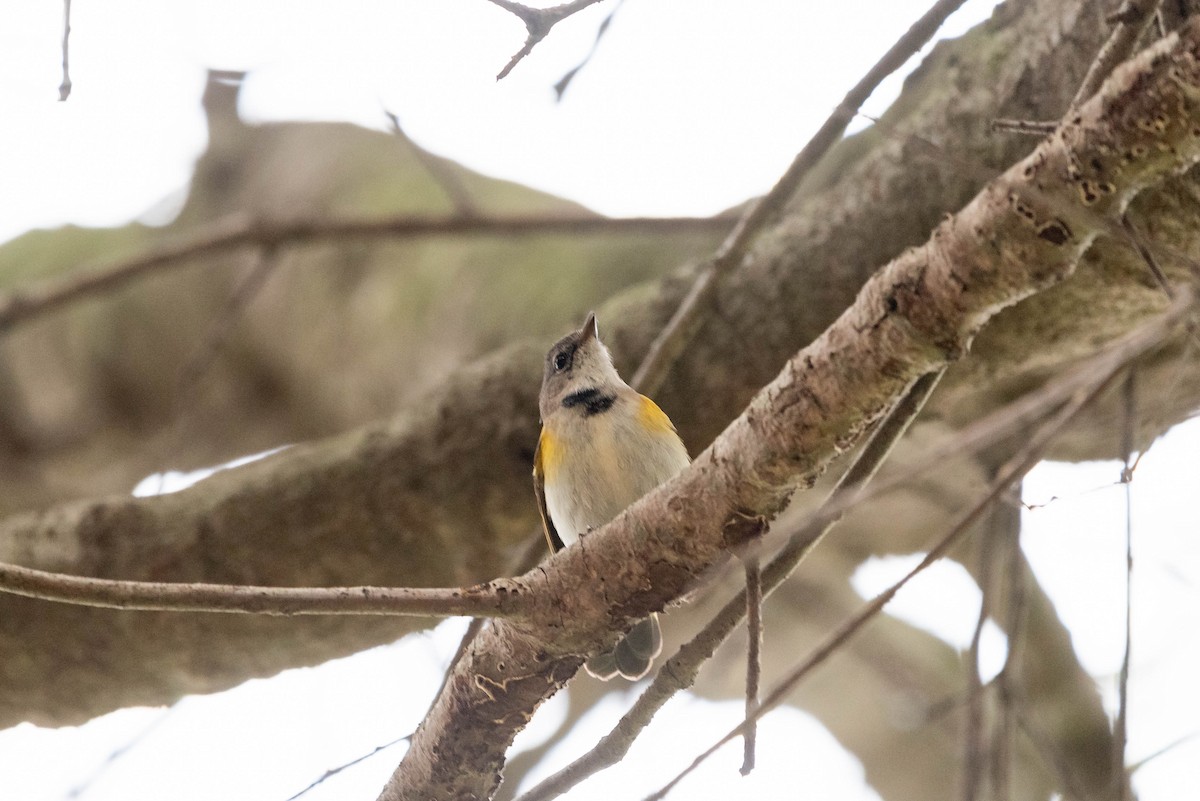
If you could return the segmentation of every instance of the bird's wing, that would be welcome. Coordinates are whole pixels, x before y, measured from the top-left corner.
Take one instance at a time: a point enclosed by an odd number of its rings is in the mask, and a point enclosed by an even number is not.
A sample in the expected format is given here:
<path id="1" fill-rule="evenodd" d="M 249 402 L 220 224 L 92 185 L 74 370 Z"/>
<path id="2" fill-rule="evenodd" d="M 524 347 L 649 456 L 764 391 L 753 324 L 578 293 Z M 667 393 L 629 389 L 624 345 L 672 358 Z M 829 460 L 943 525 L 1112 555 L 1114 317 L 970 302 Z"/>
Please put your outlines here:
<path id="1" fill-rule="evenodd" d="M 544 427 L 539 439 L 534 461 L 533 478 L 534 488 L 543 528 L 551 553 L 555 553 L 565 547 L 555 528 L 547 507 L 545 492 L 545 480 L 543 460 L 543 441 L 548 437 Z"/>

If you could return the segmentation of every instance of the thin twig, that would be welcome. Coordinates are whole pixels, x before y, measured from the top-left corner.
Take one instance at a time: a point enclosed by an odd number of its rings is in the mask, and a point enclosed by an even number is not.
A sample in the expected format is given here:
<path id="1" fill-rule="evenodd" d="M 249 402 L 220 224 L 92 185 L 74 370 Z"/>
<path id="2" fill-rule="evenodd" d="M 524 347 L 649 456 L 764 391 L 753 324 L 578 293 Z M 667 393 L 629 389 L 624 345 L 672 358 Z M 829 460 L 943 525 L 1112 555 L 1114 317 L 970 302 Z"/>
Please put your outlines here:
<path id="1" fill-rule="evenodd" d="M 600 24 L 591 47 L 580 63 L 563 75 L 553 86 L 557 101 L 561 102 L 566 91 L 580 71 L 591 61 L 618 10 L 622 7 L 624 0 L 617 0 L 613 8 L 605 19 Z"/>
<path id="2" fill-rule="evenodd" d="M 746 610 L 748 637 L 745 700 L 746 718 L 751 717 L 757 706 L 761 673 L 761 650 L 763 638 L 761 612 L 763 598 L 760 565 L 756 555 L 749 555 L 744 560 L 746 595 Z M 754 770 L 756 759 L 756 744 L 757 726 L 752 726 L 747 729 L 744 738 L 743 762 L 740 772 L 744 777 Z"/>
<path id="3" fill-rule="evenodd" d="M 326 781 L 341 772 L 360 763 L 384 750 L 411 739 L 413 735 L 409 734 L 378 746 L 370 752 L 348 762 L 326 770 L 323 774 L 301 790 L 289 797 L 286 801 L 295 801 Z"/>
<path id="4" fill-rule="evenodd" d="M 478 216 L 479 212 L 475 205 L 459 171 L 453 168 L 444 160 L 438 157 L 418 144 L 406 134 L 402 128 L 397 114 L 385 108 L 384 113 L 388 117 L 394 134 L 405 144 L 421 166 L 434 181 L 450 201 L 456 215 L 463 218 L 472 218 Z"/>
<path id="5" fill-rule="evenodd" d="M 1014 133 L 1038 136 L 1043 136 L 1051 134 L 1057 129 L 1060 123 L 1056 121 L 1042 121 L 1002 118 L 992 120 L 991 129 L 996 132 Z"/>
<path id="6" fill-rule="evenodd" d="M 391 239 L 449 236 L 506 236 L 614 234 L 623 235 L 660 235 L 690 233 L 712 233 L 728 229 L 731 221 L 729 217 L 695 218 L 609 218 L 598 216 L 531 215 L 498 217 L 434 217 L 413 215 L 271 222 L 234 214 L 132 258 L 93 268 L 81 268 L 70 271 L 67 277 L 0 294 L 0 333 L 82 298 L 111 292 L 148 273 L 182 267 L 189 261 L 247 247 L 285 247 L 324 241 L 380 238 Z"/>
<path id="7" fill-rule="evenodd" d="M 983 781 L 984 731 L 984 707 L 986 699 L 983 689 L 980 661 L 980 645 L 984 628 L 989 615 L 989 609 L 993 589 L 992 585 L 995 544 L 990 537 L 983 537 L 979 545 L 980 606 L 967 653 L 966 731 L 964 741 L 964 774 L 963 795 L 964 801 L 976 801 L 980 796 Z"/>
<path id="8" fill-rule="evenodd" d="M 1009 801 L 1011 792 L 1010 775 L 1019 697 L 1016 691 L 1025 624 L 1026 610 L 1025 576 L 1027 567 L 1021 548 L 1021 518 L 1019 510 L 1009 509 L 1009 519 L 1011 524 L 1002 537 L 1009 559 L 1006 568 L 1008 581 L 1004 628 L 1007 633 L 1008 649 L 1002 669 L 993 681 L 997 698 L 998 716 L 992 740 L 992 781 L 993 795 L 996 801 Z"/>
<path id="9" fill-rule="evenodd" d="M 1090 66 L 1076 94 L 1069 105 L 1072 110 L 1095 94 L 1117 65 L 1129 58 L 1142 34 L 1152 19 L 1159 0 L 1125 0 L 1118 13 L 1114 29 Z"/>
<path id="10" fill-rule="evenodd" d="M 601 0 L 577 0 L 549 8 L 533 8 L 508 0 L 488 0 L 515 15 L 525 24 L 527 31 L 527 38 L 523 46 L 513 56 L 497 76 L 497 81 L 501 80 L 543 40 L 557 23 L 589 6 L 593 5 Z"/>
<path id="11" fill-rule="evenodd" d="M 525 593 L 511 592 L 512 581 L 500 579 L 466 588 L 413 588 L 362 586 L 352 587 L 279 587 L 201 583 L 174 583 L 103 579 L 49 572 L 0 562 L 0 592 L 51 601 L 112 609 L 258 614 L 283 616 L 323 614 L 357 615 L 522 617 L 530 605 Z"/>
<path id="12" fill-rule="evenodd" d="M 1133 553 L 1132 548 L 1132 503 L 1133 455 L 1137 418 L 1137 369 L 1131 366 L 1127 374 L 1123 394 L 1123 420 L 1122 443 L 1124 465 L 1121 477 L 1125 489 L 1126 533 L 1125 567 L 1126 571 L 1125 591 L 1124 650 L 1118 681 L 1118 706 L 1114 729 L 1113 777 L 1120 785 L 1115 790 L 1120 801 L 1129 801 L 1129 785 L 1126 772 L 1128 687 L 1131 654 Z"/>
<path id="13" fill-rule="evenodd" d="M 1168 298 L 1174 299 L 1174 291 L 1168 279 L 1154 255 L 1139 232 L 1126 213 L 1121 215 L 1120 225 L 1126 236 L 1126 240 L 1131 244 L 1142 259 L 1153 276 Z"/>
<path id="14" fill-rule="evenodd" d="M 947 18 L 962 5 L 965 0 L 938 0 L 880 59 L 850 91 L 795 158 L 787 170 L 767 194 L 752 204 L 708 263 L 704 266 L 667 325 L 651 345 L 644 360 L 630 384 L 644 394 L 653 395 L 661 385 L 673 365 L 702 324 L 707 310 L 722 279 L 742 263 L 755 239 L 786 205 L 810 171 L 841 138 L 860 107 L 884 79 L 901 67 L 933 37 Z"/>
<path id="15" fill-rule="evenodd" d="M 975 524 L 983 513 L 1008 489 L 1009 485 L 1034 466 L 1057 433 L 1087 405 L 1110 386 L 1117 373 L 1111 373 L 1087 391 L 1081 390 L 1056 414 L 1031 437 L 1026 446 L 1001 469 L 987 492 L 927 554 L 917 566 L 899 581 L 878 595 L 855 615 L 846 621 L 789 673 L 761 702 L 751 717 L 758 718 L 782 703 L 802 680 L 860 630 L 865 623 L 874 618 L 901 589 L 918 574 L 943 557 Z M 658 791 L 648 796 L 646 801 L 658 801 L 715 752 L 731 740 L 744 734 L 750 722 L 749 717 L 700 755 L 685 769 Z"/>
<path id="16" fill-rule="evenodd" d="M 1127 771 L 1130 776 L 1154 760 L 1164 755 L 1177 747 L 1186 743 L 1200 736 L 1200 731 L 1194 731 L 1177 739 L 1158 749 L 1130 766 Z"/>
<path id="17" fill-rule="evenodd" d="M 1158 27 L 1159 36 L 1165 36 L 1178 29 L 1186 20 L 1185 12 L 1182 6 L 1187 0 L 1161 0 L 1156 16 L 1156 20 Z"/>
<path id="18" fill-rule="evenodd" d="M 109 753 L 105 759 L 93 769 L 89 775 L 71 788 L 64 796 L 64 801 L 73 801 L 86 793 L 102 775 L 108 771 L 118 760 L 133 749 L 147 737 L 172 714 L 177 707 L 171 706 L 161 711 L 153 720 L 120 746 Z"/>
<path id="19" fill-rule="evenodd" d="M 304 789 L 289 797 L 286 801 L 294 801 L 323 783 L 330 778 L 378 753 L 383 750 L 404 741 L 410 740 L 414 733 L 410 733 L 406 735 L 374 748 L 371 752 L 361 755 L 347 762 L 326 770 L 321 776 L 314 780 Z M 430 709 L 435 705 L 439 696 L 444 690 L 455 665 L 461 660 L 475 637 L 486 621 L 486 618 L 471 618 L 467 628 L 447 668 L 443 673 L 443 682 L 433 696 Z M 428 709 L 422 719 L 430 714 Z"/>
<path id="20" fill-rule="evenodd" d="M 62 78 L 59 88 L 59 102 L 67 101 L 72 89 L 72 83 L 69 72 L 69 45 L 71 9 L 71 0 L 64 0 L 63 32 L 61 49 L 62 53 Z"/>

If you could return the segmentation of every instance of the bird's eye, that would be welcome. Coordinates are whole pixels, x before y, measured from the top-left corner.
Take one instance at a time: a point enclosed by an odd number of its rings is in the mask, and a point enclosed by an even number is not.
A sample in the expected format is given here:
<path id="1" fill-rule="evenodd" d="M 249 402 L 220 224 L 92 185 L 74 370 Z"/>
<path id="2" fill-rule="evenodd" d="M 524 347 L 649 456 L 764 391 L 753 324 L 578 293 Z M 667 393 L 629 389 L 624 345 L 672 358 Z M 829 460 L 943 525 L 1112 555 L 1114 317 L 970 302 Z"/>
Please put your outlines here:
<path id="1" fill-rule="evenodd" d="M 566 352 L 560 352 L 555 355 L 553 362 L 556 371 L 561 371 L 565 369 L 570 361 L 569 356 Z"/>

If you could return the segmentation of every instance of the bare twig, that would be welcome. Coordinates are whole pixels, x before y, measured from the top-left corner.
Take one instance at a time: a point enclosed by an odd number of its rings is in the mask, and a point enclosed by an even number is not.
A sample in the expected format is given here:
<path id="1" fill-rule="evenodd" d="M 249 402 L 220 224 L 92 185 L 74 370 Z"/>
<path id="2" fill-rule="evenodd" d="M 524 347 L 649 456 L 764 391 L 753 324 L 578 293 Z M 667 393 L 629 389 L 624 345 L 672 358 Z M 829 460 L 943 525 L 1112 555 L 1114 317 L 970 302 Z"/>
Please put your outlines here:
<path id="1" fill-rule="evenodd" d="M 1009 485 L 1034 466 L 1045 449 L 1063 427 L 1089 403 L 1111 385 L 1116 373 L 1112 373 L 1086 391 L 1082 390 L 1031 437 L 1027 445 L 1001 469 L 987 492 L 927 554 L 917 566 L 900 580 L 876 597 L 835 631 L 804 660 L 793 669 L 761 702 L 754 713 L 694 760 L 689 766 L 658 791 L 647 797 L 647 801 L 658 801 L 717 750 L 731 740 L 744 734 L 750 723 L 750 718 L 758 718 L 782 703 L 805 677 L 839 649 L 885 606 L 912 578 L 943 557 L 975 524 L 983 513 L 1008 489 Z"/>
<path id="2" fill-rule="evenodd" d="M 1003 118 L 997 118 L 991 122 L 992 131 L 1024 134 L 1038 136 L 1044 136 L 1052 133 L 1060 126 L 1058 121 L 1041 121 Z"/>
<path id="3" fill-rule="evenodd" d="M 555 83 L 554 88 L 557 101 L 561 101 L 566 91 L 577 75 L 591 60 L 595 54 L 602 39 L 607 32 L 614 17 L 623 4 L 625 0 L 617 0 L 607 17 L 602 21 L 597 30 L 596 36 L 591 47 L 580 63 L 566 73 Z"/>
<path id="4" fill-rule="evenodd" d="M 1200 731 L 1194 731 L 1190 733 L 1178 738 L 1148 755 L 1137 762 L 1129 766 L 1128 773 L 1131 775 L 1152 761 L 1164 755 L 1177 747 L 1186 743 L 1200 736 Z"/>
<path id="5" fill-rule="evenodd" d="M 523 46 L 513 56 L 497 76 L 497 81 L 502 79 L 549 34 L 554 25 L 566 18 L 601 0 L 577 0 L 549 8 L 533 8 L 508 0 L 488 0 L 515 15 L 525 24 L 527 31 L 527 39 Z"/>
<path id="6" fill-rule="evenodd" d="M 1000 537 L 1009 557 L 1006 568 L 1008 581 L 1004 628 L 1007 633 L 1008 647 L 1004 665 L 993 681 L 997 698 L 998 716 L 992 740 L 992 780 L 993 796 L 999 801 L 1009 801 L 1010 793 L 1009 775 L 1014 744 L 1019 697 L 1016 691 L 1026 617 L 1025 562 L 1020 543 L 1021 518 L 1019 510 L 1009 508 L 1008 515 L 1010 526 Z"/>
<path id="7" fill-rule="evenodd" d="M 405 143 L 418 162 L 439 187 L 450 201 L 456 215 L 463 218 L 474 218 L 479 213 L 458 171 L 450 167 L 446 161 L 429 152 L 409 137 L 402 128 L 397 114 L 385 108 L 384 113 L 388 117 L 394 134 Z"/>
<path id="8" fill-rule="evenodd" d="M 314 780 L 306 787 L 289 797 L 286 801 L 295 801 L 320 785 L 330 778 L 344 771 L 389 748 L 411 739 L 412 733 L 380 745 L 375 748 L 369 753 L 360 756 L 350 761 L 326 770 L 321 776 Z"/>
<path id="9" fill-rule="evenodd" d="M 335 614 L 346 615 L 456 616 L 519 617 L 526 613 L 530 603 L 518 584 L 505 578 L 467 588 L 311 587 L 305 588 L 113 580 L 69 575 L 0 563 L 0 592 L 51 601 L 115 609 L 289 615 Z"/>
<path id="10" fill-rule="evenodd" d="M 1124 484 L 1126 520 L 1125 564 L 1126 572 L 1125 592 L 1124 651 L 1118 681 L 1118 706 L 1113 735 L 1113 777 L 1119 784 L 1116 790 L 1119 801 L 1129 801 L 1129 786 L 1126 771 L 1128 688 L 1131 652 L 1132 618 L 1132 583 L 1133 563 L 1132 540 L 1132 491 L 1134 442 L 1137 419 L 1137 371 L 1132 365 L 1127 374 L 1123 389 L 1123 417 L 1122 444 L 1124 463 L 1121 479 Z"/>
<path id="11" fill-rule="evenodd" d="M 965 0 L 938 0 L 880 59 L 851 90 L 795 158 L 787 170 L 768 193 L 751 205 L 711 259 L 703 268 L 667 325 L 651 345 L 631 384 L 645 394 L 654 394 L 674 364 L 703 322 L 706 311 L 723 277 L 741 264 L 754 240 L 765 227 L 785 206 L 809 172 L 841 137 L 861 106 L 883 80 L 902 66 L 931 39 L 947 18 L 962 5 Z"/>
<path id="12" fill-rule="evenodd" d="M 984 732 L 984 707 L 986 702 L 980 664 L 980 645 L 991 602 L 995 545 L 990 537 L 983 537 L 979 545 L 980 606 L 967 653 L 966 729 L 964 741 L 964 774 L 963 795 L 964 801 L 976 801 L 980 796 L 983 782 Z"/>
<path id="13" fill-rule="evenodd" d="M 762 596 L 762 586 L 760 566 L 756 555 L 749 555 L 744 560 L 746 591 L 746 610 L 748 637 L 745 700 L 746 717 L 750 718 L 757 707 L 761 672 L 762 622 L 761 618 Z M 747 729 L 744 738 L 743 762 L 740 772 L 744 776 L 752 772 L 755 766 L 757 726 L 752 726 Z"/>
<path id="14" fill-rule="evenodd" d="M 1070 105 L 1071 109 L 1075 109 L 1095 93 L 1117 65 L 1126 60 L 1133 52 L 1138 40 L 1152 19 L 1159 0 L 1125 0 L 1114 20 L 1115 27 L 1088 70 Z"/>
<path id="15" fill-rule="evenodd" d="M 1126 236 L 1126 240 L 1132 245 L 1142 259 L 1153 276 L 1168 298 L 1174 298 L 1174 291 L 1168 279 L 1151 250 L 1147 245 L 1145 241 L 1126 213 L 1121 215 L 1120 225 Z"/>
<path id="16" fill-rule="evenodd" d="M 1156 17 L 1159 36 L 1165 36 L 1179 28 L 1187 18 L 1184 6 L 1187 0 L 1161 0 Z"/>
<path id="17" fill-rule="evenodd" d="M 69 72 L 69 46 L 71 7 L 71 0 L 63 0 L 64 4 L 63 33 L 61 50 L 62 54 L 62 78 L 59 89 L 59 102 L 67 101 L 72 89 L 72 83 Z"/>
<path id="18" fill-rule="evenodd" d="M 152 721 L 119 747 L 110 752 L 104 760 L 92 770 L 89 775 L 71 788 L 64 796 L 64 801 L 72 801 L 83 796 L 104 773 L 115 763 L 144 740 L 161 724 L 168 718 L 177 707 L 171 706 L 160 712 Z"/>
<path id="19" fill-rule="evenodd" d="M 619 234 L 625 235 L 697 233 L 712 233 L 729 228 L 729 218 L 610 218 L 595 216 L 532 215 L 503 217 L 439 217 L 405 216 L 271 222 L 233 215 L 209 225 L 192 234 L 151 249 L 135 257 L 102 266 L 73 270 L 63 279 L 49 281 L 0 296 L 0 335 L 20 324 L 83 298 L 111 292 L 148 273 L 178 268 L 193 260 L 247 247 L 284 247 L 331 240 L 383 238 L 398 239 L 445 236 L 513 236 Z"/>

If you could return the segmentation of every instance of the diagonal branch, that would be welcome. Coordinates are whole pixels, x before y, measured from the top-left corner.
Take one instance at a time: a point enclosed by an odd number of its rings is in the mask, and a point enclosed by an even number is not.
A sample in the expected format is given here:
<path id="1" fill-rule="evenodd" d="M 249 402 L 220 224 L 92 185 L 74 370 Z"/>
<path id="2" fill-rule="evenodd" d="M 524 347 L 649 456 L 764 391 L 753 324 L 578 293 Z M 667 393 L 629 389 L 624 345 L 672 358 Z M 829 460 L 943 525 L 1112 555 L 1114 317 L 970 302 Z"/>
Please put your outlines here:
<path id="1" fill-rule="evenodd" d="M 722 279 L 742 263 L 755 239 L 791 199 L 804 179 L 841 137 L 859 109 L 884 79 L 901 67 L 930 40 L 948 17 L 962 5 L 965 0 L 939 0 L 895 43 L 847 94 L 842 101 L 796 156 L 791 164 L 768 193 L 751 205 L 698 276 L 668 323 L 653 343 L 630 384 L 645 394 L 654 394 L 681 353 L 698 330 Z"/>
<path id="2" fill-rule="evenodd" d="M 879 426 L 821 508 L 806 520 L 762 572 L 764 598 L 785 580 L 837 521 L 853 506 L 877 498 L 930 471 L 956 455 L 978 453 L 1030 427 L 1080 391 L 1096 385 L 1103 378 L 1147 353 L 1166 338 L 1193 313 L 1191 297 L 1179 299 L 1171 309 L 1035 392 L 966 427 L 944 444 L 932 446 L 911 459 L 902 473 L 867 486 L 890 451 L 922 408 L 943 375 L 935 371 L 919 379 Z M 735 595 L 696 636 L 673 655 L 614 728 L 592 750 L 529 790 L 517 801 L 550 801 L 595 773 L 619 762 L 659 709 L 678 692 L 692 686 L 702 665 L 736 628 L 746 614 L 746 591 Z"/>
<path id="3" fill-rule="evenodd" d="M 1005 465 L 982 498 L 965 513 L 910 572 L 862 607 L 860 611 L 833 632 L 783 679 L 743 722 L 729 732 L 659 790 L 647 797 L 647 801 L 659 801 L 684 778 L 725 744 L 749 731 L 754 721 L 781 704 L 810 673 L 824 662 L 882 610 L 906 584 L 930 566 L 944 557 L 975 525 L 987 510 L 1008 490 L 1010 485 L 1035 466 L 1052 439 L 1089 403 L 1110 386 L 1116 375 L 1115 371 L 1106 376 L 1099 384 L 1079 393 L 1036 433 L 1024 448 Z"/>
<path id="4" fill-rule="evenodd" d="M 1149 25 L 1160 0 L 1125 0 L 1113 21 L 1115 25 L 1114 30 L 1090 66 L 1071 104 L 1074 109 L 1094 94 L 1116 66 L 1128 58 L 1133 51 L 1139 38 Z"/>
<path id="5" fill-rule="evenodd" d="M 676 694 L 692 686 L 702 666 L 751 611 L 749 582 L 746 589 L 738 593 L 688 642 L 670 658 L 610 733 L 606 735 L 588 752 L 534 787 L 517 801 L 546 801 L 561 795 L 588 777 L 619 762 L 662 706 Z M 876 430 L 853 464 L 840 479 L 827 504 L 844 492 L 853 494 L 871 478 L 923 407 L 942 375 L 941 371 L 928 374 L 917 381 Z M 762 573 L 762 594 L 765 598 L 786 579 L 840 516 L 819 516 L 789 538 L 789 542 L 771 561 Z"/>
<path id="6" fill-rule="evenodd" d="M 920 377 L 962 356 L 981 327 L 997 312 L 1066 278 L 1102 228 L 1091 217 L 1118 214 L 1136 193 L 1200 161 L 1200 138 L 1191 135 L 1200 123 L 1200 24 L 1193 23 L 1120 68 L 1109 82 L 1054 136 L 983 189 L 963 210 L 942 222 L 924 246 L 906 251 L 869 279 L 853 305 L 813 343 L 795 355 L 734 422 L 683 472 L 607 525 L 522 578 L 532 595 L 553 599 L 543 618 L 492 622 L 458 666 L 381 797 L 392 799 L 492 796 L 508 746 L 536 708 L 572 676 L 587 655 L 614 642 L 623 628 L 682 596 L 702 574 L 724 561 L 732 550 L 754 539 L 798 487 L 812 482 L 835 456 L 847 448 Z M 1147 156 L 1117 166 L 1110 156 L 1136 147 Z M 1138 123 L 1157 117 L 1164 122 L 1149 128 Z M 1099 190 L 1081 193 L 1082 183 Z"/>

